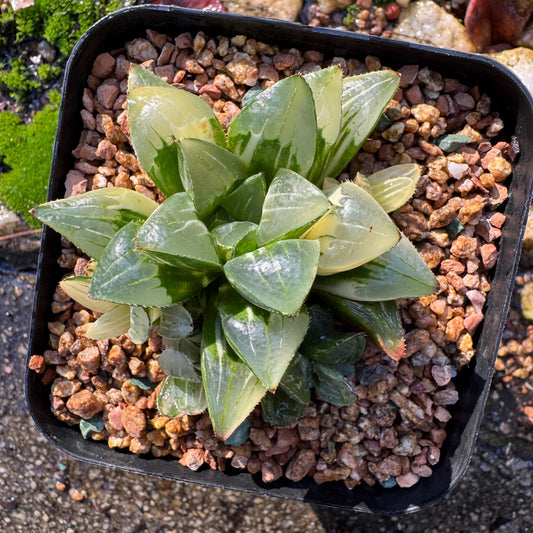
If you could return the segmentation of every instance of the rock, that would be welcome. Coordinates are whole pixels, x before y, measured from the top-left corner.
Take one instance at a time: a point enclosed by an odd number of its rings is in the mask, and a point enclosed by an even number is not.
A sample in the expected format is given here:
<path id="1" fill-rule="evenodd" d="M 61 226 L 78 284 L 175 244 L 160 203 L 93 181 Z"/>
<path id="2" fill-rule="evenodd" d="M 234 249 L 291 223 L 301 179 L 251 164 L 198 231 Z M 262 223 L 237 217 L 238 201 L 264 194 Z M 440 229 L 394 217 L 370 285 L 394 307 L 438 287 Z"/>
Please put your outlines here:
<path id="1" fill-rule="evenodd" d="M 464 19 L 465 28 L 475 44 L 482 50 L 491 44 L 507 43 L 515 44 L 519 38 L 533 10 L 533 3 L 529 0 L 471 0 L 468 5 Z"/>
<path id="2" fill-rule="evenodd" d="M 185 466 L 194 471 L 198 470 L 202 466 L 204 462 L 204 450 L 199 448 L 191 448 L 185 452 L 183 456 L 178 462 L 184 466 Z"/>
<path id="3" fill-rule="evenodd" d="M 45 62 L 49 63 L 53 63 L 56 58 L 56 50 L 54 46 L 53 46 L 45 40 L 42 40 L 38 45 L 37 50 L 40 55 Z"/>
<path id="4" fill-rule="evenodd" d="M 329 14 L 335 11 L 342 10 L 354 2 L 351 0 L 318 0 L 318 6 L 321 12 Z"/>
<path id="5" fill-rule="evenodd" d="M 75 170 L 70 170 L 67 174 L 65 184 L 65 198 L 67 198 L 81 194 L 87 191 L 87 180 L 82 172 Z"/>
<path id="6" fill-rule="evenodd" d="M 533 48 L 533 22 L 530 22 L 525 28 L 520 38 L 516 44 L 520 47 Z"/>
<path id="7" fill-rule="evenodd" d="M 531 93 L 533 93 L 533 50 L 523 47 L 519 47 L 488 55 L 488 56 L 500 62 L 512 70 L 521 80 L 524 83 Z"/>
<path id="8" fill-rule="evenodd" d="M 85 389 L 72 395 L 67 402 L 67 407 L 70 412 L 84 419 L 90 419 L 104 409 L 104 404 L 98 399 L 89 390 Z"/>
<path id="9" fill-rule="evenodd" d="M 103 105 L 105 109 L 112 109 L 114 103 L 120 91 L 118 81 L 112 78 L 109 78 L 102 83 L 98 88 L 96 94 L 97 101 Z"/>
<path id="10" fill-rule="evenodd" d="M 128 56 L 142 63 L 146 61 L 153 60 L 157 60 L 159 54 L 154 46 L 146 39 L 139 38 L 126 44 L 126 48 Z"/>
<path id="11" fill-rule="evenodd" d="M 285 474 L 288 479 L 295 482 L 299 481 L 305 477 L 316 464 L 317 460 L 314 451 L 310 449 L 302 449 L 296 454 L 287 467 L 287 469 Z"/>
<path id="12" fill-rule="evenodd" d="M 400 39 L 428 44 L 444 48 L 450 48 L 467 52 L 476 52 L 476 48 L 468 36 L 465 28 L 458 20 L 444 9 L 431 0 L 420 0 L 409 5 L 403 12 L 398 24 L 393 31 L 392 37 Z"/>
<path id="13" fill-rule="evenodd" d="M 229 13 L 253 16 L 292 21 L 296 21 L 299 14 L 302 8 L 303 0 L 272 0 L 268 2 L 261 0 L 224 0 L 223 4 Z"/>
<path id="14" fill-rule="evenodd" d="M 419 481 L 420 477 L 416 474 L 412 472 L 408 472 L 407 474 L 398 476 L 396 480 L 399 486 L 403 488 L 408 488 L 414 485 Z"/>
<path id="15" fill-rule="evenodd" d="M 93 65 L 92 71 L 92 75 L 98 78 L 103 79 L 108 77 L 114 72 L 115 66 L 115 60 L 111 54 L 107 53 L 103 53 L 98 55 Z"/>
<path id="16" fill-rule="evenodd" d="M 0 236 L 6 235 L 27 229 L 27 228 L 20 218 L 13 212 L 9 210 L 0 201 Z"/>

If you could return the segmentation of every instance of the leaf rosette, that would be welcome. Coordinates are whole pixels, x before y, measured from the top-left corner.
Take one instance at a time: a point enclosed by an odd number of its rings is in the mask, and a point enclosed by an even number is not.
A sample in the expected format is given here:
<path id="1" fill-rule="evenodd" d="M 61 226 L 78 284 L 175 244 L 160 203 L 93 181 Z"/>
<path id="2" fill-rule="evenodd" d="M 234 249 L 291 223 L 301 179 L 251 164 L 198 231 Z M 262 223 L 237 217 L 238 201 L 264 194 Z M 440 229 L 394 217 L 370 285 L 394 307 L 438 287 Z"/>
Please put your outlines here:
<path id="1" fill-rule="evenodd" d="M 403 355 L 403 332 L 395 299 L 426 296 L 435 291 L 437 281 L 413 245 L 401 234 L 387 213 L 400 207 L 412 196 L 421 173 L 416 165 L 400 165 L 341 184 L 335 180 L 369 136 L 398 87 L 398 75 L 388 70 L 344 78 L 337 65 L 302 76 L 287 77 L 263 91 L 256 90 L 244 99 L 244 105 L 225 133 L 210 107 L 198 97 L 171 86 L 138 65 L 130 70 L 127 102 L 132 143 L 140 165 L 166 199 L 159 205 L 136 191 L 108 188 L 37 206 L 33 214 L 95 260 L 88 276 L 64 278 L 60 286 L 70 297 L 98 314 L 86 334 L 97 341 L 128 334 L 133 342 L 142 345 L 155 330 L 163 339 L 164 350 L 159 356 L 160 367 L 166 374 L 156 403 L 163 416 L 195 415 L 207 409 L 217 436 L 229 442 L 240 442 L 248 429 L 245 420 L 260 401 L 264 416 L 272 425 L 289 426 L 302 415 L 314 389 L 317 396 L 337 406 L 355 402 L 353 387 L 354 365 L 362 355 L 367 337 L 395 360 Z M 333 317 L 345 325 L 337 330 Z"/>

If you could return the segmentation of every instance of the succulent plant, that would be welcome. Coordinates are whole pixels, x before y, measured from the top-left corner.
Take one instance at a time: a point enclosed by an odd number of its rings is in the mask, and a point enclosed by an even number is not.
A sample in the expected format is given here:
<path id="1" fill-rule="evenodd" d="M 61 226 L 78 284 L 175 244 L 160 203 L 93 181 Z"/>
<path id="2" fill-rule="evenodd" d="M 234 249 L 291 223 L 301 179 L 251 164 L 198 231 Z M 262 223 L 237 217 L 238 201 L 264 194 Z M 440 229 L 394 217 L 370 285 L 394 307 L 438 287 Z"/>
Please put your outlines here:
<path id="1" fill-rule="evenodd" d="M 265 418 L 275 425 L 289 425 L 303 414 L 313 386 L 318 397 L 337 405 L 350 405 L 355 399 L 350 377 L 365 347 L 365 334 L 395 360 L 403 356 L 403 332 L 395 299 L 430 295 L 436 288 L 436 279 L 407 238 L 403 237 L 387 213 L 404 205 L 414 191 L 421 170 L 415 165 L 402 165 L 340 183 L 335 180 L 365 141 L 398 88 L 398 75 L 387 70 L 344 78 L 336 65 L 302 76 L 287 77 L 264 91 L 255 91 L 225 133 L 208 104 L 197 96 L 167 84 L 138 65 L 129 72 L 128 106 L 131 140 L 140 164 L 166 198 L 161 205 L 130 189 L 105 188 L 35 207 L 33 215 L 60 233 L 93 259 L 85 277 L 66 277 L 60 285 L 76 301 L 98 313 L 86 334 L 92 339 L 108 339 L 128 333 L 135 344 L 145 342 L 153 328 L 161 335 L 165 348 L 158 361 L 167 376 L 158 395 L 158 408 L 164 415 L 196 414 L 208 409 L 215 433 L 222 439 L 240 440 L 246 433 L 246 418 L 260 401 Z"/>

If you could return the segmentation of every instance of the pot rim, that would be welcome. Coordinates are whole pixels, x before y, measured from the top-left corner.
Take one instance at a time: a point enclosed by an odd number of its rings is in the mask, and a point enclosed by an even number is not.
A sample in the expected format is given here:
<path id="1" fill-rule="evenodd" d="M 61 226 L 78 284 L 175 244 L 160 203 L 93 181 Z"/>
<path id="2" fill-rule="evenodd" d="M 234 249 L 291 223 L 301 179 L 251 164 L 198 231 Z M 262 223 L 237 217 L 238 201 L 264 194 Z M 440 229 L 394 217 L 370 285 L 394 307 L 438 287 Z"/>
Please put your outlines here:
<path id="1" fill-rule="evenodd" d="M 211 471 L 193 472 L 178 464 L 176 459 L 149 458 L 109 449 L 106 444 L 83 440 L 77 429 L 64 427 L 51 413 L 47 404 L 49 417 L 37 403 L 39 398 L 35 391 L 36 377 L 26 366 L 26 396 L 28 407 L 36 425 L 49 441 L 66 454 L 91 463 L 198 484 L 299 500 L 329 506 L 382 514 L 398 514 L 416 511 L 440 501 L 459 481 L 467 469 L 474 447 L 490 385 L 497 349 L 509 303 L 512 284 L 518 265 L 520 246 L 527 218 L 527 206 L 531 200 L 533 184 L 533 155 L 524 141 L 521 155 L 514 169 L 505 213 L 514 223 L 506 223 L 499 248 L 511 264 L 506 265 L 500 255 L 492 281 L 498 280 L 508 289 L 499 291 L 496 285 L 489 294 L 486 305 L 487 317 L 490 305 L 490 321 L 485 321 L 482 332 L 476 336 L 479 343 L 483 333 L 491 338 L 477 347 L 476 361 L 470 364 L 465 402 L 474 408 L 453 423 L 465 426 L 458 435 L 456 430 L 448 439 L 446 450 L 432 476 L 409 489 L 386 489 L 379 487 L 357 487 L 351 492 L 339 482 L 317 485 L 313 480 L 296 483 L 285 481 L 266 485 L 249 473 L 239 472 L 238 476 Z M 432 63 L 451 69 L 459 63 L 467 61 L 469 75 L 483 71 L 487 82 L 496 81 L 506 86 L 500 92 L 514 95 L 504 111 L 514 117 L 514 133 L 525 140 L 533 137 L 533 98 L 517 76 L 495 60 L 469 53 L 438 49 L 430 46 L 324 28 L 316 28 L 282 21 L 222 13 L 210 13 L 171 6 L 142 5 L 124 8 L 103 18 L 87 31 L 73 49 L 66 68 L 48 199 L 58 198 L 61 188 L 62 166 L 69 169 L 64 159 L 69 152 L 63 148 L 63 141 L 72 128 L 74 113 L 69 107 L 79 111 L 81 95 L 72 96 L 70 89 L 81 63 L 91 64 L 96 56 L 95 50 L 104 51 L 102 41 L 116 40 L 120 37 L 108 37 L 115 24 L 126 26 L 135 19 L 135 27 L 158 29 L 147 19 L 157 17 L 157 27 L 192 24 L 192 32 L 222 26 L 226 34 L 235 35 L 234 28 L 242 28 L 241 33 L 286 35 L 285 42 L 301 40 L 300 50 L 317 43 L 324 49 L 330 46 L 330 55 L 341 49 L 348 49 L 362 56 L 375 47 L 382 58 L 394 51 L 396 63 L 409 64 L 413 62 L 400 60 L 400 56 L 409 56 L 440 72 Z M 38 337 L 48 314 L 45 294 L 55 283 L 46 275 L 53 272 L 56 256 L 47 259 L 46 253 L 58 236 L 49 228 L 45 228 L 42 237 L 28 357 L 35 353 L 43 353 L 35 348 L 43 342 Z M 443 489 L 436 495 L 428 488 L 439 480 Z M 265 42 L 278 42 L 273 38 L 258 37 Z M 92 50 L 92 60 L 83 55 Z M 501 312 L 497 317 L 494 310 L 496 304 Z M 91 44 L 95 38 L 99 41 L 98 45 Z M 440 478 L 433 479 L 439 469 Z M 175 34 L 183 32 L 176 26 Z M 513 188 L 522 179 L 524 183 Z"/>

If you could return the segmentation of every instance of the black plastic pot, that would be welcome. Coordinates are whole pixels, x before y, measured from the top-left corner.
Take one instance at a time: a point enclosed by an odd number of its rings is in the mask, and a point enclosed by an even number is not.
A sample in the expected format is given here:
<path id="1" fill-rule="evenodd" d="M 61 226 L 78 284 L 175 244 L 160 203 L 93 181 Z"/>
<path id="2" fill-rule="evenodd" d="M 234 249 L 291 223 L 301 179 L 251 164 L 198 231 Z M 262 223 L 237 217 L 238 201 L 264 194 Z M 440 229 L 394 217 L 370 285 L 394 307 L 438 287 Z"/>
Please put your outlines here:
<path id="1" fill-rule="evenodd" d="M 473 362 L 460 373 L 455 382 L 461 398 L 452 410 L 453 418 L 447 427 L 448 436 L 441 451 L 441 458 L 432 476 L 407 489 L 360 486 L 350 492 L 341 482 L 318 485 L 311 480 L 294 483 L 282 480 L 266 485 L 259 476 L 230 470 L 223 472 L 208 470 L 194 472 L 180 465 L 175 458 L 156 458 L 119 452 L 104 444 L 83 439 L 77 427 L 69 427 L 57 420 L 50 411 L 48 388 L 42 385 L 40 376 L 31 371 L 27 372 L 27 398 L 34 420 L 45 436 L 62 451 L 74 457 L 102 465 L 183 481 L 369 512 L 387 514 L 411 512 L 436 502 L 458 483 L 470 461 L 488 393 L 498 347 L 508 306 L 531 196 L 533 180 L 533 103 L 529 94 L 513 74 L 502 66 L 483 57 L 407 43 L 270 20 L 201 12 L 162 6 L 143 6 L 123 10 L 104 18 L 86 33 L 75 48 L 67 67 L 49 191 L 49 200 L 64 197 L 64 176 L 73 165 L 72 151 L 76 146 L 82 126 L 80 116 L 83 89 L 94 60 L 99 53 L 123 47 L 125 42 L 144 35 L 147 28 L 174 35 L 201 30 L 212 36 L 244 34 L 281 47 L 320 50 L 328 57 L 340 56 L 362 59 L 368 54 L 379 57 L 385 65 L 395 68 L 408 64 L 424 66 L 472 86 L 478 85 L 492 97 L 494 109 L 498 110 L 505 123 L 505 139 L 515 136 L 520 145 L 521 152 L 513 173 L 505 213 L 508 218 L 504 227 L 483 326 L 476 336 L 477 354 Z M 49 302 L 62 273 L 56 262 L 60 252 L 60 240 L 56 233 L 47 228 L 44 232 L 38 274 L 29 354 L 42 353 L 47 347 L 48 338 L 47 323 L 51 318 Z"/>

